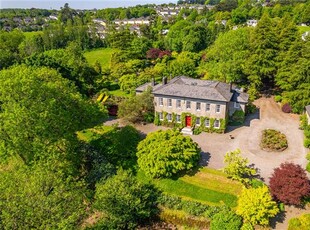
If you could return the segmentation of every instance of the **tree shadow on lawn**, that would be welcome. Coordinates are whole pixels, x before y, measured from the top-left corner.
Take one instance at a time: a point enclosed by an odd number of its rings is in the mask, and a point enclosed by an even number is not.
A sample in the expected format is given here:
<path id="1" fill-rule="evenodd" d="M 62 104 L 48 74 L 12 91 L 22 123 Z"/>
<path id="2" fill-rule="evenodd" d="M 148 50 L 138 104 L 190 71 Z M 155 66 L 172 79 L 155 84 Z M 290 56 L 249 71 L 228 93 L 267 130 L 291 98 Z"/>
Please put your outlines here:
<path id="1" fill-rule="evenodd" d="M 201 169 L 208 165 L 208 164 L 210 160 L 211 156 L 209 152 L 201 152 L 201 157 L 197 166 L 189 170 L 182 171 L 171 177 L 172 180 L 177 180 L 182 177 L 186 175 L 189 176 L 193 176 L 199 172 L 200 170 Z"/>
<path id="2" fill-rule="evenodd" d="M 270 219 L 270 226 L 273 230 L 274 228 L 275 230 L 277 223 L 283 223 L 285 221 L 286 215 L 286 213 L 287 212 L 283 211 L 279 213 L 274 217 Z"/>

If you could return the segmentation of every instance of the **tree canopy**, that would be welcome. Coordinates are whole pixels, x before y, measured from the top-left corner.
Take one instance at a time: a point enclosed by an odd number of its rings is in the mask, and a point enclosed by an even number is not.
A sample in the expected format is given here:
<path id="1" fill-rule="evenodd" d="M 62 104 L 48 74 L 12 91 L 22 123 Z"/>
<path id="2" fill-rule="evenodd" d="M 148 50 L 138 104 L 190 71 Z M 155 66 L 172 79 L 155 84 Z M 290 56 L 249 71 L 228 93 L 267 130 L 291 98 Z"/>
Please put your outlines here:
<path id="1" fill-rule="evenodd" d="M 45 67 L 38 68 L 34 68 L 23 66 L 17 66 L 0 72 L 0 151 L 3 157 L 17 155 L 21 157 L 25 163 L 29 163 L 36 157 L 43 157 L 43 155 L 56 150 L 62 152 L 66 150 L 66 140 L 71 140 L 75 139 L 75 132 L 91 126 L 98 122 L 101 118 L 105 118 L 106 113 L 100 110 L 98 106 L 88 101 L 84 100 L 81 96 L 68 80 L 61 77 L 57 71 L 49 69 Z"/>
<path id="2" fill-rule="evenodd" d="M 54 164 L 40 162 L 40 163 L 30 167 L 25 165 L 16 167 L 12 170 L 5 171 L 0 173 L 0 221 L 0 229 L 61 229 L 76 228 L 79 221 L 85 214 L 86 205 L 85 196 L 85 184 L 81 181 L 77 181 L 70 177 L 65 177 L 65 174 Z"/>
<path id="3" fill-rule="evenodd" d="M 164 177 L 170 177 L 180 172 L 185 170 L 189 170 L 196 166 L 200 157 L 200 149 L 196 143 L 189 137 L 184 136 L 179 132 L 170 130 L 164 131 L 160 131 L 149 133 L 145 139 L 139 143 L 138 148 L 137 157 L 138 155 L 138 164 L 141 169 L 149 176 L 153 178 Z"/>
<path id="4" fill-rule="evenodd" d="M 143 184 L 129 173 L 125 171 L 119 170 L 117 174 L 109 179 L 104 183 L 98 183 L 96 186 L 95 203 L 95 207 L 106 214 L 107 216 L 105 225 L 112 229 L 135 229 L 137 225 L 149 220 L 158 212 L 157 201 L 159 194 L 152 184 Z"/>

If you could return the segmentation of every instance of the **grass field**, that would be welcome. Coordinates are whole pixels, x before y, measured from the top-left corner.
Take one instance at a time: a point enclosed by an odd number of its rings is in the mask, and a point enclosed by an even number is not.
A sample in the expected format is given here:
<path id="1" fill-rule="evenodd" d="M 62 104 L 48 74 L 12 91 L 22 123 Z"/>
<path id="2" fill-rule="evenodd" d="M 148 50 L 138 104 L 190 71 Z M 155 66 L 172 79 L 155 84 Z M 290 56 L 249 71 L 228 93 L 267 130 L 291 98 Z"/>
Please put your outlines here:
<path id="1" fill-rule="evenodd" d="M 101 49 L 97 49 L 85 52 L 84 55 L 90 65 L 93 65 L 98 60 L 102 67 L 104 68 L 109 67 L 110 62 L 112 53 L 118 50 L 110 48 L 99 48 Z"/>
<path id="2" fill-rule="evenodd" d="M 195 175 L 191 176 L 187 175 L 179 178 L 175 180 L 173 179 L 157 179 L 151 180 L 155 185 L 163 191 L 171 194 L 179 196 L 183 198 L 191 200 L 195 200 L 211 205 L 220 205 L 224 203 L 229 206 L 234 207 L 237 205 L 237 197 L 240 193 L 242 189 L 242 185 L 239 183 L 231 180 L 227 178 L 225 174 L 219 171 L 211 169 L 205 168 L 201 168 Z M 144 181 L 149 180 L 142 172 L 138 172 L 138 178 Z"/>

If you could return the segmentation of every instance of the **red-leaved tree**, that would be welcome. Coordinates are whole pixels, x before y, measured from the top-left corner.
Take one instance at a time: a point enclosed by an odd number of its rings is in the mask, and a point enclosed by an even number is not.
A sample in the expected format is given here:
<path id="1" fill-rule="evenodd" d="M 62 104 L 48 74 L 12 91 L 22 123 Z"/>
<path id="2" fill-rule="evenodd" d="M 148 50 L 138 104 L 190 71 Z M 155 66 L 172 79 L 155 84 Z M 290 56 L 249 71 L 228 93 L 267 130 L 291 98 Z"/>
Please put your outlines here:
<path id="1" fill-rule="evenodd" d="M 282 163 L 279 168 L 275 168 L 273 173 L 270 179 L 269 185 L 271 193 L 275 199 L 280 201 L 286 204 L 296 205 L 300 205 L 302 198 L 310 195 L 310 184 L 305 171 L 301 166 L 291 163 Z"/>

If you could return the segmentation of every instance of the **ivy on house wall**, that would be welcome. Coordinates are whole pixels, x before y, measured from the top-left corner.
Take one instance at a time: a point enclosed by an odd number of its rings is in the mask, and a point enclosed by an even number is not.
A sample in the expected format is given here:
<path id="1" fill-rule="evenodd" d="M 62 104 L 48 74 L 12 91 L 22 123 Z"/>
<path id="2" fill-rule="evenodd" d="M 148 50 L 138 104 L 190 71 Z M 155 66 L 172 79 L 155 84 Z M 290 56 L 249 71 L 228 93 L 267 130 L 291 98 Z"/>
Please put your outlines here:
<path id="1" fill-rule="evenodd" d="M 159 116 L 159 113 L 157 112 L 155 112 L 154 123 L 157 127 L 158 126 L 162 124 L 161 123 Z"/>
<path id="2" fill-rule="evenodd" d="M 173 113 L 172 114 L 172 120 L 170 123 L 167 119 L 167 112 L 162 112 L 163 114 L 163 118 L 164 118 L 161 122 L 159 119 L 159 114 L 160 113 L 156 112 L 154 123 L 156 125 L 162 125 L 175 128 L 182 128 L 186 126 L 186 116 L 191 116 L 191 126 L 193 129 L 193 133 L 195 134 L 199 134 L 202 132 L 209 132 L 224 133 L 227 126 L 228 120 L 229 119 L 220 119 L 220 127 L 218 128 L 214 128 L 215 118 L 203 117 L 199 117 L 200 119 L 200 125 L 196 125 L 197 117 L 196 115 L 187 112 L 183 112 L 181 115 L 181 121 L 179 124 L 176 119 L 177 114 Z M 206 119 L 209 119 L 210 123 L 209 127 L 206 127 L 205 124 Z"/>

